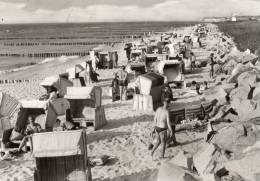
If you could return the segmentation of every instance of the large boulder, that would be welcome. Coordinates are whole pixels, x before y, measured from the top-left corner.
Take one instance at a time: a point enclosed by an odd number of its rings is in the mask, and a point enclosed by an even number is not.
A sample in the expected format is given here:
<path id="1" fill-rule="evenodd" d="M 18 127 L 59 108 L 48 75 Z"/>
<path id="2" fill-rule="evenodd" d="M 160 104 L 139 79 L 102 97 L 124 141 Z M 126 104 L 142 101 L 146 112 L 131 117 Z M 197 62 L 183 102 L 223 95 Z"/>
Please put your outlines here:
<path id="1" fill-rule="evenodd" d="M 254 152 L 253 152 L 246 154 L 243 158 L 231 161 L 228 162 L 224 164 L 225 168 L 228 170 L 238 173 L 244 178 L 251 181 L 259 181 L 260 179 L 260 156 L 259 158 L 260 151 L 256 151 Z"/>
<path id="2" fill-rule="evenodd" d="M 201 181 L 201 180 L 198 176 L 198 175 L 192 173 L 186 169 L 178 166 L 174 164 L 169 162 L 164 162 L 159 169 L 158 177 L 157 181 Z"/>
<path id="3" fill-rule="evenodd" d="M 252 67 L 248 66 L 250 65 L 245 65 L 240 63 L 238 64 L 237 64 L 235 68 L 232 70 L 231 75 L 228 79 L 227 82 L 230 83 L 236 83 L 237 81 L 238 76 L 241 74 L 250 70 L 252 70 Z"/>
<path id="4" fill-rule="evenodd" d="M 185 154 L 184 155 L 184 151 L 180 150 L 176 156 L 170 160 L 170 163 L 172 163 L 178 166 L 190 169 L 191 168 L 191 164 L 193 163 L 188 163 L 188 160 Z"/>
<path id="5" fill-rule="evenodd" d="M 225 96 L 227 95 L 227 91 L 226 93 L 225 89 L 222 88 L 222 86 L 216 86 L 216 87 L 208 89 L 209 90 L 205 91 L 204 95 L 207 100 L 212 100 L 216 99 L 220 102 L 218 103 L 221 104 L 225 102 Z"/>
<path id="6" fill-rule="evenodd" d="M 238 63 L 233 59 L 229 60 L 223 67 L 223 70 L 226 72 L 228 72 L 226 73 L 230 75 L 231 74 L 233 69 L 235 68 Z"/>
<path id="7" fill-rule="evenodd" d="M 240 121 L 241 121 L 245 120 L 253 115 L 255 115 L 257 106 L 257 104 L 253 101 L 246 99 L 234 98 L 233 100 L 232 98 L 231 105 L 233 109 L 235 109 L 238 114 Z"/>
<path id="8" fill-rule="evenodd" d="M 244 129 L 242 125 L 231 125 L 233 126 L 228 126 L 223 128 L 217 131 L 219 132 L 212 138 L 211 142 L 219 147 L 220 149 L 225 150 L 233 151 L 232 148 L 233 148 L 233 144 L 237 141 L 238 138 L 245 135 Z"/>
<path id="9" fill-rule="evenodd" d="M 255 83 L 254 85 L 251 85 L 255 87 L 255 88 L 253 92 L 253 100 L 257 102 L 259 102 L 260 100 L 260 82 Z"/>
<path id="10" fill-rule="evenodd" d="M 212 138 L 211 142 L 226 153 L 231 153 L 233 157 L 232 159 L 236 158 L 240 158 L 242 156 L 248 151 L 253 149 L 254 148 L 259 146 L 259 144 L 257 143 L 260 138 L 260 131 L 255 127 L 255 123 L 251 122 L 245 122 L 244 124 L 240 123 L 233 124 L 229 126 L 227 126 L 219 130 L 218 131 L 216 135 Z"/>
<path id="11" fill-rule="evenodd" d="M 213 168 L 211 162 L 212 164 L 212 159 L 214 154 L 216 150 L 215 146 L 211 144 L 207 145 L 203 145 L 205 146 L 197 153 L 193 156 L 193 161 L 194 165 L 197 170 L 200 176 L 201 175 L 208 174 Z"/>
<path id="12" fill-rule="evenodd" d="M 233 99 L 237 99 L 235 98 L 243 100 L 248 99 L 248 94 L 250 90 L 250 87 L 248 86 L 241 86 L 239 87 L 238 87 L 230 91 L 230 96 L 231 100 Z"/>
<path id="13" fill-rule="evenodd" d="M 253 71 L 248 71 L 243 73 L 238 76 L 237 81 L 239 85 L 244 86 L 254 85 L 258 80 L 258 76 L 256 75 L 259 75 L 260 72 L 259 72 L 255 70 L 251 70 Z"/>

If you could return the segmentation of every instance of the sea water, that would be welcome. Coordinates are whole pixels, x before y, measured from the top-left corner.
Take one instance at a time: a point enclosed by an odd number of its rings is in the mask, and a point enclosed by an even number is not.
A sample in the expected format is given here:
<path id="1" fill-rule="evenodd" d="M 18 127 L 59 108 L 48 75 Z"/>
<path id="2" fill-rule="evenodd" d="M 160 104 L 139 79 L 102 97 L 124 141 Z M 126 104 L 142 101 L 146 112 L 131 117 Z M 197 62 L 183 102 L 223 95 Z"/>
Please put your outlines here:
<path id="1" fill-rule="evenodd" d="M 74 52 L 84 52 L 88 51 L 99 44 L 103 44 L 105 42 L 119 42 L 127 37 L 144 35 L 144 33 L 153 32 L 161 32 L 180 27 L 188 26 L 196 24 L 196 22 L 126 22 L 122 23 L 118 22 L 112 23 L 63 23 L 41 24 L 0 24 L 0 54 L 16 54 L 16 56 L 0 56 L 0 71 L 32 65 L 43 61 L 43 58 L 28 57 L 27 54 L 31 53 Z M 20 56 L 24 54 L 26 56 Z"/>

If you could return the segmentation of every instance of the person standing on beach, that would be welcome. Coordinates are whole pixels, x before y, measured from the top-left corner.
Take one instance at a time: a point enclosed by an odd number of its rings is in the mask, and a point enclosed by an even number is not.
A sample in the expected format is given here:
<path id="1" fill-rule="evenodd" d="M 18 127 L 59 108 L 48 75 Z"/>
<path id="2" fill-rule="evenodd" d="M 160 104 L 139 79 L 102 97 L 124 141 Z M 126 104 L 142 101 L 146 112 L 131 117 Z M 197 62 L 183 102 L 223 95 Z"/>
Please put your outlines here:
<path id="1" fill-rule="evenodd" d="M 191 73 L 195 68 L 196 56 L 195 55 L 192 51 L 191 54 L 191 58 L 190 56 L 191 62 Z"/>
<path id="2" fill-rule="evenodd" d="M 122 69 L 118 72 L 119 84 L 120 94 L 120 98 L 121 102 L 122 100 L 126 100 L 127 98 L 127 78 L 128 74 L 125 70 L 125 66 L 122 66 Z"/>
<path id="3" fill-rule="evenodd" d="M 213 78 L 214 76 L 214 63 L 215 65 L 214 57 L 214 53 L 211 53 L 210 56 L 210 69 L 211 67 L 210 72 L 210 78 Z"/>
<path id="4" fill-rule="evenodd" d="M 173 134 L 173 132 L 170 122 L 168 107 L 169 101 L 170 100 L 166 99 L 163 102 L 163 106 L 158 108 L 156 111 L 154 118 L 154 125 L 155 125 L 154 129 L 156 133 L 157 137 L 156 143 L 155 144 L 151 152 L 152 157 L 154 153 L 160 145 L 162 142 L 162 150 L 160 158 L 164 158 L 165 151 L 166 147 L 167 137 L 167 129 L 169 129 L 170 134 L 170 138 Z"/>
<path id="5" fill-rule="evenodd" d="M 112 86 L 111 84 L 112 90 L 112 102 L 116 101 L 116 98 L 118 94 L 119 90 L 119 82 L 117 73 L 115 73 L 115 76 L 113 80 L 112 81 Z"/>

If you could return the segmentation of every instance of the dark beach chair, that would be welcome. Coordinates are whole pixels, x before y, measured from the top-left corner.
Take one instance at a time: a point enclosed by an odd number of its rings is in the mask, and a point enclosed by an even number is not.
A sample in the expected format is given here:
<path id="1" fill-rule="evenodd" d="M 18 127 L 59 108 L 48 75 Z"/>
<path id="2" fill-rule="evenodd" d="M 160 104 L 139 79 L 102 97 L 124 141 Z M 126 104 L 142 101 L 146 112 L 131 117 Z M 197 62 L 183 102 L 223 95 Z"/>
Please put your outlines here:
<path id="1" fill-rule="evenodd" d="M 194 105 L 187 107 L 185 110 L 185 117 L 187 120 L 190 119 L 194 119 L 199 118 L 203 116 L 202 106 L 200 105 Z"/>
<path id="2" fill-rule="evenodd" d="M 212 111 L 213 107 L 211 102 L 205 102 L 207 103 L 202 103 L 202 107 L 203 117 L 204 117 L 210 113 Z"/>
<path id="3" fill-rule="evenodd" d="M 178 124 L 183 120 L 185 119 L 185 108 L 182 108 L 178 109 L 173 109 L 169 111 L 170 113 L 170 120 L 172 124 Z"/>

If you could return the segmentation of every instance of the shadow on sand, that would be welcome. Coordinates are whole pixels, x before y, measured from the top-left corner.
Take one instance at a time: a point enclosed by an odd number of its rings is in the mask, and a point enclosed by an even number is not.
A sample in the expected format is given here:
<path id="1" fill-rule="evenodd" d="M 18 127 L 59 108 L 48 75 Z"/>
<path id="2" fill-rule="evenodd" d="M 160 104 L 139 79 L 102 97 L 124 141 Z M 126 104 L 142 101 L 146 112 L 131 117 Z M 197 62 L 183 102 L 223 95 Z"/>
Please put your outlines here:
<path id="1" fill-rule="evenodd" d="M 116 120 L 109 120 L 107 125 L 102 128 L 102 129 L 106 130 L 118 128 L 123 126 L 127 126 L 132 125 L 135 123 L 140 122 L 144 122 L 151 121 L 151 124 L 153 120 L 153 116 L 151 115 L 144 115 L 140 116 L 128 117 Z"/>
<path id="2" fill-rule="evenodd" d="M 101 132 L 94 132 L 87 135 L 88 143 L 88 144 L 96 141 L 99 141 L 107 139 L 111 139 L 115 137 L 129 135 L 132 133 L 128 132 L 121 132 L 107 131 L 103 131 Z"/>
<path id="3" fill-rule="evenodd" d="M 156 181 L 157 179 L 158 174 L 158 170 L 156 169 L 147 169 L 145 170 L 140 172 L 134 173 L 130 175 L 126 175 L 117 177 L 112 179 L 108 178 L 104 179 L 97 178 L 99 179 L 95 179 L 92 181 Z"/>

